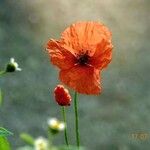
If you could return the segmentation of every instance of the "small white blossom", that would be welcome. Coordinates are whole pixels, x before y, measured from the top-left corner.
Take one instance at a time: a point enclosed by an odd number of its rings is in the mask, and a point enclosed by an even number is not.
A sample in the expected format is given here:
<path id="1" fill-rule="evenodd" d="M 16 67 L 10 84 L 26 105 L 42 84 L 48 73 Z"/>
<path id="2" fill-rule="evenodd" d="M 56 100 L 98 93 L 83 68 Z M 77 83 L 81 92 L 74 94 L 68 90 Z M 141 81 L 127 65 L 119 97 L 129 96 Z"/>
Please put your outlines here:
<path id="1" fill-rule="evenodd" d="M 11 58 L 9 63 L 7 64 L 5 72 L 6 70 L 6 72 L 10 72 L 21 71 L 23 69 L 19 68 L 19 66 L 17 62 L 16 63 L 14 58 Z"/>
<path id="2" fill-rule="evenodd" d="M 47 121 L 48 123 L 48 125 L 50 129 L 57 131 L 63 131 L 65 128 L 66 127 L 64 122 L 59 121 L 57 118 L 51 118 Z"/>
<path id="3" fill-rule="evenodd" d="M 50 118 L 50 120 L 49 118 L 47 122 L 49 126 L 49 127 L 53 127 L 57 126 L 58 122 L 58 119 L 56 118 Z"/>
<path id="4" fill-rule="evenodd" d="M 61 122 L 58 127 L 60 131 L 63 131 L 65 128 L 65 123 Z"/>
<path id="5" fill-rule="evenodd" d="M 48 150 L 48 140 L 46 138 L 42 137 L 38 137 L 35 141 L 34 144 L 35 150 Z"/>
<path id="6" fill-rule="evenodd" d="M 23 69 L 19 68 L 19 67 L 18 63 L 14 61 L 16 60 L 14 58 L 10 58 L 10 64 L 14 65 L 16 71 L 21 71 Z"/>

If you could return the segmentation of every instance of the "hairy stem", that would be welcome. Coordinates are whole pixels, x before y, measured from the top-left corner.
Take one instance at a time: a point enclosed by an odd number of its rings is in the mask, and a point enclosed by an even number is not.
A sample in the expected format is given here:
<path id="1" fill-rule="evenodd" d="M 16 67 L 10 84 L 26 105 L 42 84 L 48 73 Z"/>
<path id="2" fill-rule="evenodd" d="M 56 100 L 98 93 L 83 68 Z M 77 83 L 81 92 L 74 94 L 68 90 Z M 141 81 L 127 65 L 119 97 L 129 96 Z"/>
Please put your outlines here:
<path id="1" fill-rule="evenodd" d="M 65 127 L 66 125 L 64 132 L 65 140 L 67 147 L 69 145 L 67 132 L 67 128 L 66 115 L 65 106 L 62 106 L 62 108 L 63 120 L 65 124 Z"/>
<path id="2" fill-rule="evenodd" d="M 76 138 L 76 143 L 79 149 L 80 144 L 79 131 L 79 126 L 78 121 L 79 123 L 78 118 L 78 107 L 77 96 L 77 92 L 75 92 L 74 99 L 74 104 L 75 118 L 75 124 Z"/>

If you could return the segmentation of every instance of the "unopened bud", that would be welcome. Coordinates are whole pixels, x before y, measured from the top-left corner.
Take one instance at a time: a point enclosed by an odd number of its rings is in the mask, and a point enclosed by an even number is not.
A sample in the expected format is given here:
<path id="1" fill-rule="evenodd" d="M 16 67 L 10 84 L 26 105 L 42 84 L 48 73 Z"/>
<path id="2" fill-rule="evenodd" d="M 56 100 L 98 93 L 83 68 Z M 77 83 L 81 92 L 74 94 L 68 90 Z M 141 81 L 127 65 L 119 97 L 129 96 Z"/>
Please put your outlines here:
<path id="1" fill-rule="evenodd" d="M 65 89 L 63 85 L 57 85 L 55 89 L 54 90 L 55 99 L 57 103 L 61 106 L 69 106 L 71 102 L 71 97 L 68 90 L 66 88 Z"/>

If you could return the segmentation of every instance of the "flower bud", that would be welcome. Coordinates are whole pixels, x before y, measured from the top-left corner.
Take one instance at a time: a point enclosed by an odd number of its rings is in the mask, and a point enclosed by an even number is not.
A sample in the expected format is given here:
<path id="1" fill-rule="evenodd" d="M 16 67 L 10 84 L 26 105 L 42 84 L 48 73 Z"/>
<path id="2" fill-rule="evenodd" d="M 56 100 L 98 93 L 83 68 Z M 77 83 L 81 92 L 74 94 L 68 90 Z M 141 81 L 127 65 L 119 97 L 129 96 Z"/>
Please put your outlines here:
<path id="1" fill-rule="evenodd" d="M 55 99 L 57 103 L 61 106 L 69 106 L 71 102 L 71 97 L 68 90 L 66 88 L 65 89 L 63 85 L 57 85 L 57 86 L 54 90 Z"/>
<path id="2" fill-rule="evenodd" d="M 21 67 L 20 69 L 19 66 L 17 62 L 16 63 L 14 58 L 11 58 L 9 63 L 7 64 L 6 68 L 6 72 L 10 72 L 21 71 Z"/>
<path id="3" fill-rule="evenodd" d="M 65 127 L 65 123 L 60 121 L 56 118 L 52 118 L 48 120 L 48 126 L 52 134 L 55 134 L 59 132 L 64 130 L 66 126 Z"/>

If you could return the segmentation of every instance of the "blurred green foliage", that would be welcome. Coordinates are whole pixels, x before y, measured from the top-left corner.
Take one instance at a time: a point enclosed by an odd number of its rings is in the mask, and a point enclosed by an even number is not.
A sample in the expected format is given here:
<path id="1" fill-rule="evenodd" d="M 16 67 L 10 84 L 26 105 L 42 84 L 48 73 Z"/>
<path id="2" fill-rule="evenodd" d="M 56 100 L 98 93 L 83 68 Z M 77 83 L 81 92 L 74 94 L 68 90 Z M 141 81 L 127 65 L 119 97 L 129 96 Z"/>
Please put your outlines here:
<path id="1" fill-rule="evenodd" d="M 8 142 L 6 137 L 0 137 L 0 150 L 11 150 L 10 147 L 9 143 Z"/>
<path id="2" fill-rule="evenodd" d="M 81 143 L 89 148 L 89 150 L 149 150 L 150 146 L 150 139 L 144 140 L 138 140 L 131 137 L 132 133 L 144 132 L 150 134 L 150 116 L 150 88 L 149 77 L 150 71 L 149 67 L 150 63 L 150 53 L 149 49 L 150 45 L 149 39 L 150 39 L 149 25 L 150 19 L 149 15 L 150 1 L 132 0 L 121 1 L 117 0 L 114 1 L 110 0 L 103 1 L 97 0 L 85 0 L 81 1 L 71 0 L 25 0 L 0 0 L 0 69 L 2 70 L 11 57 L 15 57 L 23 71 L 19 73 L 10 75 L 0 78 L 0 86 L 2 89 L 5 101 L 0 109 L 0 121 L 1 125 L 6 127 L 15 133 L 14 136 L 9 138 L 14 149 L 19 146 L 23 145 L 22 141 L 18 138 L 20 132 L 28 132 L 35 136 L 44 135 L 46 129 L 41 127 L 46 123 L 45 120 L 49 117 L 60 117 L 59 108 L 53 100 L 53 90 L 55 86 L 60 81 L 57 79 L 58 71 L 49 64 L 49 60 L 44 50 L 44 46 L 49 38 L 59 38 L 60 34 L 67 26 L 76 21 L 85 20 L 98 20 L 103 22 L 111 29 L 113 36 L 114 49 L 112 62 L 106 70 L 101 73 L 103 91 L 101 95 L 97 96 L 92 96 L 80 95 L 79 107 L 80 119 Z M 71 106 L 68 110 L 69 135 L 71 143 L 75 143 L 74 132 L 71 131 L 74 126 L 74 115 Z M 60 145 L 63 143 L 63 135 L 55 138 L 55 144 Z"/>
<path id="3" fill-rule="evenodd" d="M 0 137 L 5 137 L 9 135 L 12 135 L 13 133 L 2 127 L 0 127 Z"/>
<path id="4" fill-rule="evenodd" d="M 0 107 L 2 105 L 3 101 L 2 92 L 0 88 Z"/>

